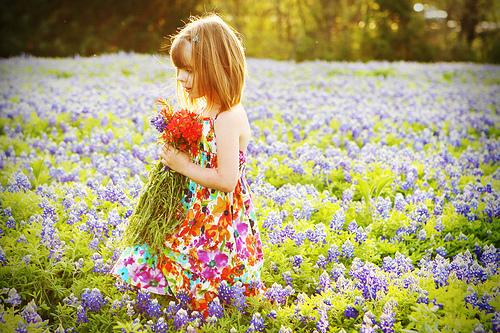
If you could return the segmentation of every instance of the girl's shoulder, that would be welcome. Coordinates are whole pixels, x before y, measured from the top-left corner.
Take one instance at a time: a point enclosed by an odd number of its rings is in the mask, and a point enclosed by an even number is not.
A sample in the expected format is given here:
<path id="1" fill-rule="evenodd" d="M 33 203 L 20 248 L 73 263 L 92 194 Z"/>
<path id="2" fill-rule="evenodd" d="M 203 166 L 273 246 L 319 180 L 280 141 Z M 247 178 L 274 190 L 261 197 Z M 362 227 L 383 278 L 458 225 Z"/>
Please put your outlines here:
<path id="1" fill-rule="evenodd" d="M 241 103 L 238 103 L 230 108 L 230 109 L 219 113 L 217 116 L 217 122 L 232 123 L 238 123 L 243 121 L 244 122 L 248 121 L 247 115 L 245 109 Z"/>

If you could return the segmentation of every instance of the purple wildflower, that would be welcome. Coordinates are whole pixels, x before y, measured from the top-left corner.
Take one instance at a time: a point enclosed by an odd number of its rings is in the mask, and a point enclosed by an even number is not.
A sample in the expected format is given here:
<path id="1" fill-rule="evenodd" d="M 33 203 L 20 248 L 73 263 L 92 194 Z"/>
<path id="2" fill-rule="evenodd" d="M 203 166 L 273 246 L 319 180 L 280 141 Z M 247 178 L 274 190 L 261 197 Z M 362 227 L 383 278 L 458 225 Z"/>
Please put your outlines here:
<path id="1" fill-rule="evenodd" d="M 352 243 L 348 240 L 347 240 L 343 243 L 342 248 L 342 255 L 347 259 L 348 259 L 354 256 L 354 247 Z"/>
<path id="2" fill-rule="evenodd" d="M 344 316 L 347 318 L 352 318 L 354 319 L 358 317 L 358 313 L 359 314 L 357 309 L 351 306 L 347 306 L 344 312 Z"/>
<path id="3" fill-rule="evenodd" d="M 293 267 L 298 268 L 300 268 L 301 263 L 302 265 L 303 260 L 301 255 L 295 255 L 295 256 L 291 258 L 291 260 Z"/>
<path id="4" fill-rule="evenodd" d="M 175 315 L 174 318 L 173 324 L 176 330 L 178 330 L 188 323 L 189 319 L 188 314 L 186 310 L 182 308 L 180 308 Z"/>
<path id="5" fill-rule="evenodd" d="M 77 323 L 87 323 L 88 321 L 87 312 L 85 308 L 81 305 L 80 304 L 77 308 Z"/>
<path id="6" fill-rule="evenodd" d="M 94 312 L 98 312 L 106 303 L 106 301 L 98 288 L 93 288 L 91 291 L 89 288 L 85 288 L 83 293 L 82 294 L 81 298 L 82 302 L 82 306 L 87 310 Z"/>
<path id="7" fill-rule="evenodd" d="M 167 125 L 166 121 L 165 120 L 161 114 L 157 114 L 150 119 L 150 124 L 160 133 L 164 131 Z"/>
<path id="8" fill-rule="evenodd" d="M 8 292 L 8 296 L 6 300 L 5 298 L 5 302 L 11 304 L 12 306 L 16 306 L 21 304 L 21 299 L 15 288 L 11 288 Z"/>
<path id="9" fill-rule="evenodd" d="M 28 324 L 31 323 L 37 323 L 42 322 L 42 318 L 40 316 L 37 312 L 37 308 L 36 304 L 34 300 L 31 300 L 26 306 L 21 313 L 21 315 L 25 320 Z"/>
<path id="10" fill-rule="evenodd" d="M 288 285 L 284 288 L 279 284 L 278 283 L 274 283 L 271 287 L 267 289 L 264 295 L 269 301 L 274 302 L 281 305 L 285 305 L 287 300 L 289 296 L 295 293 L 295 290 L 289 285 Z"/>
<path id="11" fill-rule="evenodd" d="M 223 317 L 224 313 L 224 310 L 220 303 L 219 299 L 217 297 L 209 303 L 208 308 L 208 315 L 210 316 L 214 316 L 219 319 Z"/>
<path id="12" fill-rule="evenodd" d="M 316 325 L 316 327 L 320 333 L 325 333 L 328 331 L 329 327 L 328 314 L 327 310 L 323 307 L 320 307 L 318 310 L 319 316 L 320 314 L 319 319 Z"/>
<path id="13" fill-rule="evenodd" d="M 257 312 L 255 313 L 254 313 L 250 322 L 250 326 L 248 330 L 245 332 L 262 332 L 264 329 L 265 328 L 264 323 L 264 318 L 260 315 L 261 314 Z"/>

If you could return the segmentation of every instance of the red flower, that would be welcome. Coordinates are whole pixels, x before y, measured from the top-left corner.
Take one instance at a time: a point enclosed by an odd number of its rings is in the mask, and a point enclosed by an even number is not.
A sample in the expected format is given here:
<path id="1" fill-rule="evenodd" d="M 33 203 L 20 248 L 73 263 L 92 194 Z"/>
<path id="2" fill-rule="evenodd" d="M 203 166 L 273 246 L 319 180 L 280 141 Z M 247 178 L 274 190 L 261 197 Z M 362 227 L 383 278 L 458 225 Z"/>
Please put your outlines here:
<path id="1" fill-rule="evenodd" d="M 158 98 L 157 103 L 161 105 L 160 115 L 162 116 L 167 124 L 161 136 L 162 141 L 168 144 L 183 152 L 188 153 L 193 157 L 197 155 L 200 140 L 202 136 L 202 124 L 198 114 L 189 111 L 185 109 L 174 111 L 172 106 L 163 98 Z"/>

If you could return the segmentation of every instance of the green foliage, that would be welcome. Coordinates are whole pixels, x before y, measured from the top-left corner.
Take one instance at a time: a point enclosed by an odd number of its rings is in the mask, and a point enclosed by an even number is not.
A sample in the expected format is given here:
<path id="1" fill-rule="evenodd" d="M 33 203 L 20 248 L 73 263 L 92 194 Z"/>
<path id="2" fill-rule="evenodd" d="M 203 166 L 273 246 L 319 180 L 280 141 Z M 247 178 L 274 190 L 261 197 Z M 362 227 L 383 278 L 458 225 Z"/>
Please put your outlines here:
<path id="1" fill-rule="evenodd" d="M 22 220 L 26 221 L 34 214 L 40 213 L 43 210 L 37 205 L 41 202 L 41 198 L 35 193 L 31 191 L 25 192 L 0 192 L 0 200 L 2 208 L 11 207 L 13 217 L 17 222 Z"/>
<path id="2" fill-rule="evenodd" d="M 356 188 L 355 198 L 362 197 L 365 205 L 364 212 L 360 213 L 358 220 L 363 227 L 373 222 L 373 217 L 372 198 L 376 198 L 383 195 L 383 193 L 388 193 L 388 191 L 384 191 L 388 185 L 392 182 L 395 177 L 391 170 L 384 170 L 378 165 L 374 165 L 372 170 L 367 173 L 363 178 L 359 175 L 356 176 L 358 184 Z"/>
<path id="3" fill-rule="evenodd" d="M 2 321 L 0 321 L 0 332 L 18 332 L 18 323 L 23 323 L 24 320 L 20 313 L 19 309 L 16 309 L 9 307 L 6 309 L 4 308 L 4 304 L 0 304 L 0 311 L 2 314 Z M 26 325 L 27 332 L 32 333 L 43 333 L 47 332 L 48 326 L 48 319 L 38 323 L 30 323 Z"/>

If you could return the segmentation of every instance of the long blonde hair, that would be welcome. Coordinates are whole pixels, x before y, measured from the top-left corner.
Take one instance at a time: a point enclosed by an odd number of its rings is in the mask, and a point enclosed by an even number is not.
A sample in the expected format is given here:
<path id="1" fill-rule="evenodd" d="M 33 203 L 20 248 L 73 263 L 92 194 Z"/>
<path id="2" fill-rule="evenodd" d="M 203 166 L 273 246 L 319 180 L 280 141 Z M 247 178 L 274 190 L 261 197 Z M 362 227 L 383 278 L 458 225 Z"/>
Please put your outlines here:
<path id="1" fill-rule="evenodd" d="M 192 47 L 192 58 L 194 77 L 194 84 L 205 100 L 208 108 L 214 107 L 215 101 L 219 102 L 221 111 L 226 111 L 241 101 L 247 70 L 245 55 L 240 35 L 237 31 L 225 22 L 216 14 L 211 13 L 203 17 L 191 16 L 188 23 L 172 36 L 169 51 L 171 61 L 178 71 L 188 66 L 181 52 L 186 42 L 190 42 Z M 177 95 L 180 102 L 186 107 L 191 108 L 199 106 L 198 99 L 190 99 L 178 81 L 177 83 Z M 163 44 L 162 50 L 168 49 L 167 44 Z"/>

